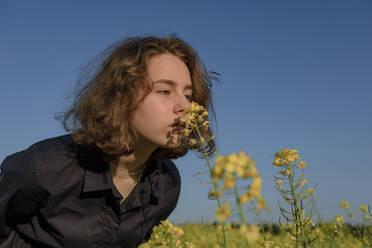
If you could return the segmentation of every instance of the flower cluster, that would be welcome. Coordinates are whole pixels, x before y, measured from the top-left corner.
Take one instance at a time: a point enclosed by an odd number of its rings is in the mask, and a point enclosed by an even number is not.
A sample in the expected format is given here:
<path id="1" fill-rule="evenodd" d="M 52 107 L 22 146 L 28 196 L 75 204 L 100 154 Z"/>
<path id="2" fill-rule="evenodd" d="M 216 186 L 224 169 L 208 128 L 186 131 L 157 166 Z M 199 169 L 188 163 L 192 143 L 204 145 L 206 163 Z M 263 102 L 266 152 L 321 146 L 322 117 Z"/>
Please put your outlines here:
<path id="1" fill-rule="evenodd" d="M 213 169 L 213 178 L 218 179 L 222 179 L 225 173 L 231 175 L 235 173 L 241 178 L 251 178 L 258 177 L 258 171 L 255 167 L 255 163 L 248 154 L 248 156 L 244 155 L 246 154 L 242 151 L 238 153 L 240 154 L 232 153 L 231 155 L 223 156 L 218 156 L 215 161 L 215 165 Z"/>
<path id="2" fill-rule="evenodd" d="M 364 213 L 363 220 L 366 222 L 370 222 L 368 223 L 372 224 L 372 215 L 369 205 L 366 205 L 362 204 L 359 209 L 361 213 Z"/>
<path id="3" fill-rule="evenodd" d="M 253 179 L 251 184 L 248 187 L 248 191 L 239 197 L 239 202 L 242 204 L 259 197 L 262 187 L 262 180 L 259 176 L 258 170 L 256 169 L 254 161 L 242 151 L 237 154 L 233 152 L 231 155 L 223 156 L 218 156 L 215 161 L 215 165 L 212 171 L 212 180 L 215 182 L 222 181 L 222 185 L 220 187 L 221 190 L 228 190 L 233 188 L 236 184 L 236 178 L 249 179 L 249 178 Z"/>
<path id="4" fill-rule="evenodd" d="M 307 166 L 307 163 L 302 161 L 296 162 L 302 158 L 298 156 L 298 151 L 295 149 L 292 150 L 288 148 L 280 150 L 280 153 L 275 153 L 275 157 L 273 162 L 272 165 L 275 166 L 280 167 L 284 167 L 276 173 L 284 177 L 289 177 L 292 173 L 294 168 L 303 168 Z M 306 184 L 306 181 L 302 182 Z"/>
<path id="5" fill-rule="evenodd" d="M 234 153 L 224 156 L 218 156 L 215 160 L 215 165 L 211 172 L 212 182 L 216 185 L 218 190 L 211 190 L 208 197 L 222 197 L 223 195 L 222 191 L 233 190 L 237 199 L 238 209 L 241 210 L 240 205 L 247 203 L 250 201 L 256 203 L 256 208 L 260 210 L 266 208 L 266 200 L 261 196 L 262 184 L 262 180 L 259 176 L 259 173 L 255 166 L 255 162 L 241 150 L 238 154 Z M 224 220 L 231 216 L 231 212 L 228 203 L 222 207 L 217 208 L 215 212 L 216 219 Z M 248 191 L 240 195 L 238 194 L 237 181 L 239 179 L 252 179 L 251 183 L 248 186 Z M 240 214 L 243 215 L 242 210 Z"/>
<path id="6" fill-rule="evenodd" d="M 256 225 L 248 225 L 244 223 L 241 226 L 240 224 L 239 233 L 250 243 L 254 242 L 258 240 L 260 236 L 260 228 Z"/>
<path id="7" fill-rule="evenodd" d="M 228 203 L 224 205 L 224 206 L 216 208 L 215 211 L 215 217 L 220 220 L 222 221 L 230 217 L 232 214 Z"/>
<path id="8" fill-rule="evenodd" d="M 340 209 L 341 208 L 349 209 L 351 207 L 349 203 L 350 202 L 345 201 L 341 201 L 343 202 L 340 202 L 339 207 L 340 205 Z"/>
<path id="9" fill-rule="evenodd" d="M 185 125 L 184 134 L 185 137 L 190 137 L 188 139 L 188 143 L 190 147 L 191 147 L 195 146 L 198 142 L 199 141 L 195 138 L 191 138 L 190 135 L 196 128 L 204 130 L 208 130 L 209 128 L 208 112 L 204 107 L 200 105 L 195 102 L 191 103 L 185 107 L 182 115 L 180 119 L 180 124 Z M 205 141 L 202 137 L 201 142 Z"/>
<path id="10" fill-rule="evenodd" d="M 149 241 L 149 242 L 141 246 L 141 248 L 153 247 L 166 248 L 170 247 L 181 248 L 185 247 L 188 248 L 194 248 L 194 245 L 190 242 L 184 242 L 186 243 L 181 242 L 180 238 L 184 233 L 183 229 L 179 227 L 175 226 L 170 222 L 166 220 L 165 221 L 161 221 L 161 224 L 155 227 L 154 226 L 153 232 Z"/>
<path id="11" fill-rule="evenodd" d="M 369 206 L 363 204 L 359 206 L 361 207 L 358 209 L 362 212 L 369 212 Z"/>
<path id="12" fill-rule="evenodd" d="M 338 225 L 342 225 L 344 222 L 344 217 L 342 216 L 335 216 L 333 220 L 334 224 Z"/>

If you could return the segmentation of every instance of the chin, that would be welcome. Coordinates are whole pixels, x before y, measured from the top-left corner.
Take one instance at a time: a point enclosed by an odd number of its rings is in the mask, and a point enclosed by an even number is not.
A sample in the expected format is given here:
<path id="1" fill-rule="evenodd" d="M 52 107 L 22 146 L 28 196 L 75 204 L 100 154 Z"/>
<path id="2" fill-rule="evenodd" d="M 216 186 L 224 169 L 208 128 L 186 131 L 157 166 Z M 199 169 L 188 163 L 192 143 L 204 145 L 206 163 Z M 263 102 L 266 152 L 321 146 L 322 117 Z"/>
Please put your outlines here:
<path id="1" fill-rule="evenodd" d="M 180 142 L 176 143 L 168 143 L 161 146 L 159 147 L 167 149 L 172 149 L 176 148 L 180 146 Z"/>
<path id="2" fill-rule="evenodd" d="M 181 143 L 181 137 L 177 135 L 177 136 L 171 138 L 173 139 L 169 139 L 164 142 L 161 146 L 163 148 L 169 149 L 173 149 L 179 147 Z"/>

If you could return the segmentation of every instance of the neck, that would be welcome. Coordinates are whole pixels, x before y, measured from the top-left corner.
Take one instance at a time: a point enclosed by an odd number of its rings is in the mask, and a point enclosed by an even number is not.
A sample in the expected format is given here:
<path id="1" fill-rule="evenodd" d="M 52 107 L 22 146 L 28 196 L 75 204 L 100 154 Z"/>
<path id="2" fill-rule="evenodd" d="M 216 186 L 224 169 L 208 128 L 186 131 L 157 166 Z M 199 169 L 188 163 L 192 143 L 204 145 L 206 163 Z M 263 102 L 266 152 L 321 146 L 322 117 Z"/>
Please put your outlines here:
<path id="1" fill-rule="evenodd" d="M 110 162 L 111 171 L 112 177 L 126 178 L 139 179 L 141 176 L 147 162 L 151 155 L 158 146 L 144 142 L 138 142 L 137 145 L 131 154 L 122 156 L 117 159 L 117 160 Z"/>

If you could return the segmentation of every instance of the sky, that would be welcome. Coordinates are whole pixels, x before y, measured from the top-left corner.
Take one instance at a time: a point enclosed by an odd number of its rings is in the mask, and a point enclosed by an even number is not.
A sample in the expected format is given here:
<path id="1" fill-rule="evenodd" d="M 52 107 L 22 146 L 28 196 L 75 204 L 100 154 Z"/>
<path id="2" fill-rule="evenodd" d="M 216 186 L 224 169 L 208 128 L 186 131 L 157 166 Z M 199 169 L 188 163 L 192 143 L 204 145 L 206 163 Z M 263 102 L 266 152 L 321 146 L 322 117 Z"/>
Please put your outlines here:
<path id="1" fill-rule="evenodd" d="M 163 36 L 173 34 L 187 41 L 198 53 L 208 70 L 222 74 L 212 88 L 217 119 L 215 125 L 217 146 L 220 156 L 242 151 L 250 155 L 255 162 L 263 181 L 262 193 L 273 212 L 263 214 L 264 221 L 277 223 L 279 218 L 278 204 L 279 194 L 274 188 L 274 179 L 277 169 L 272 166 L 274 154 L 284 148 L 298 149 L 299 154 L 308 165 L 304 172 L 310 186 L 317 186 L 316 195 L 319 212 L 323 219 L 330 220 L 336 215 L 345 213 L 337 206 L 342 201 L 349 201 L 356 214 L 360 204 L 372 204 L 372 166 L 371 162 L 372 144 L 372 2 L 368 0 L 347 1 L 343 0 L 283 1 L 104 1 L 6 1 L 0 1 L 0 160 L 13 153 L 25 149 L 39 140 L 66 134 L 59 122 L 54 119 L 55 114 L 65 109 L 72 102 L 69 98 L 83 67 L 104 49 L 116 41 L 130 36 L 145 35 Z M 182 176 L 182 187 L 178 205 L 168 219 L 177 223 L 188 222 L 213 221 L 213 212 L 217 203 L 207 198 L 209 185 L 201 184 L 195 174 L 206 170 L 205 163 L 191 152 L 184 157 L 174 160 Z M 254 221 L 254 216 L 249 212 L 246 217 L 250 221 Z"/>

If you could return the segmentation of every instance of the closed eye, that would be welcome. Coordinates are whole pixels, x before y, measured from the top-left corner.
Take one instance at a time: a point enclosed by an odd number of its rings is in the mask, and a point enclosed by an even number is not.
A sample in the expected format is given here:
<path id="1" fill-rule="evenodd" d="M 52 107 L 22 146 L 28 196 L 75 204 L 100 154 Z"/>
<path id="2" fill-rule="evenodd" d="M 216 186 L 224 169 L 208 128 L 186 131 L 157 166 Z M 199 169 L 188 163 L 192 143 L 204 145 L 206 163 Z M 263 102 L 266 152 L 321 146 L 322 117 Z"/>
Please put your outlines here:
<path id="1" fill-rule="evenodd" d="M 160 94 L 169 95 L 170 94 L 170 90 L 160 90 L 156 92 Z"/>

